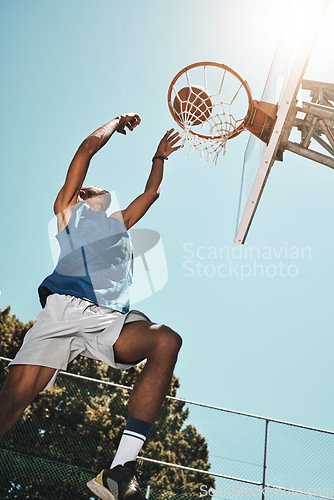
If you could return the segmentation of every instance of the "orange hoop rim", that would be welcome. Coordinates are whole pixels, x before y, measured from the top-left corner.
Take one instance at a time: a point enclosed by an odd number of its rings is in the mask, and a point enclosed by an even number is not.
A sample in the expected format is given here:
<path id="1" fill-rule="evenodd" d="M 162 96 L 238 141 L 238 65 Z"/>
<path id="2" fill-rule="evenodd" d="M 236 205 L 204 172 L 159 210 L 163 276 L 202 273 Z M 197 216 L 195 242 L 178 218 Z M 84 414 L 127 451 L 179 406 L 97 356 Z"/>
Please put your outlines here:
<path id="1" fill-rule="evenodd" d="M 191 133 L 203 139 L 215 140 L 224 139 L 228 140 L 240 134 L 246 127 L 251 119 L 253 111 L 253 101 L 250 87 L 246 80 L 234 69 L 222 63 L 205 61 L 203 62 L 193 63 L 180 70 L 173 79 L 169 87 L 167 97 L 169 109 L 175 121 L 179 124 L 183 130 L 184 126 L 174 111 L 171 99 L 173 88 L 180 76 L 193 68 L 201 66 L 211 66 L 218 67 L 234 75 L 241 83 L 244 87 L 246 91 L 249 103 L 248 109 L 245 117 L 241 124 L 231 133 L 221 136 L 220 135 L 214 136 L 203 135 L 193 131 Z"/>

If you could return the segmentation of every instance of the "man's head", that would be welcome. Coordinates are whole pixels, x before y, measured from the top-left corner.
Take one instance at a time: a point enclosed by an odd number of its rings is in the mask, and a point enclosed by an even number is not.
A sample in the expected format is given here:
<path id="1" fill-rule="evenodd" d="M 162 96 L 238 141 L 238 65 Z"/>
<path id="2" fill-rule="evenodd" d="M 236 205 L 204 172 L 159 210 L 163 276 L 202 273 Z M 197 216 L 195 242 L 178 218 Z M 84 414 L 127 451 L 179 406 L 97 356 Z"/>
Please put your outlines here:
<path id="1" fill-rule="evenodd" d="M 82 187 L 79 193 L 81 199 L 85 201 L 93 210 L 98 211 L 106 211 L 111 203 L 111 194 L 106 190 L 101 189 L 94 186 L 88 186 L 86 187 Z"/>

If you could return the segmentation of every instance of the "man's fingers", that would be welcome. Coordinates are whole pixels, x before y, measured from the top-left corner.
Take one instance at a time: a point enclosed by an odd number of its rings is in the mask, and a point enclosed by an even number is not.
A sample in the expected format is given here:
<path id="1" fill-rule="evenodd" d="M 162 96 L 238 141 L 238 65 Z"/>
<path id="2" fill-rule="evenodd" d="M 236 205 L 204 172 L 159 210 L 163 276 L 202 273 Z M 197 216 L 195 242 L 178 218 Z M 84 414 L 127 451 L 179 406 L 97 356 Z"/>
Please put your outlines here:
<path id="1" fill-rule="evenodd" d="M 172 146 L 178 142 L 181 138 L 180 136 L 177 137 L 173 139 L 170 139 L 169 142 L 171 146 L 172 144 Z"/>
<path id="2" fill-rule="evenodd" d="M 126 127 L 130 129 L 131 130 L 133 130 L 136 125 L 134 120 L 132 119 L 126 123 Z"/>
<path id="3" fill-rule="evenodd" d="M 118 132 L 124 134 L 122 135 L 126 135 L 126 131 L 125 128 L 128 128 L 131 132 L 138 125 L 140 124 L 141 120 L 140 116 L 137 114 L 133 113 L 129 113 L 127 114 L 121 115 L 121 124 L 120 122 L 121 127 L 118 131 Z"/>
<path id="4" fill-rule="evenodd" d="M 174 148 L 172 148 L 172 152 L 176 151 L 184 147 L 184 144 L 182 144 Z"/>
<path id="5" fill-rule="evenodd" d="M 180 137 L 176 139 L 175 140 L 170 142 L 170 144 L 172 147 L 180 141 L 181 137 Z"/>
<path id="6" fill-rule="evenodd" d="M 139 116 L 140 115 L 136 115 L 132 117 L 131 118 L 127 123 L 126 126 L 132 131 L 136 126 L 140 124 L 141 120 Z"/>
<path id="7" fill-rule="evenodd" d="M 173 128 L 169 130 L 168 130 L 164 136 L 163 139 L 167 138 L 168 140 L 168 136 L 174 131 L 174 128 Z"/>
<path id="8" fill-rule="evenodd" d="M 136 115 L 131 118 L 130 122 L 133 128 L 140 124 L 141 120 L 139 115 Z"/>
<path id="9" fill-rule="evenodd" d="M 169 140 L 173 140 L 175 137 L 179 136 L 179 132 L 177 132 L 175 133 L 169 137 Z"/>

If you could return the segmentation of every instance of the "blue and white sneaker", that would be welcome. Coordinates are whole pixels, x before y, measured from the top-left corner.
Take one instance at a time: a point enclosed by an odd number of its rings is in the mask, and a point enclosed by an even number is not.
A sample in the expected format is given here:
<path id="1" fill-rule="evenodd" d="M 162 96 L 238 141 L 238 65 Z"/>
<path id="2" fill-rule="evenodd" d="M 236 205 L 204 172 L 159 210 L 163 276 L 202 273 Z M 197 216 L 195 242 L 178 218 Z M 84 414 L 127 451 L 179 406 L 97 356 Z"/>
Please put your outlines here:
<path id="1" fill-rule="evenodd" d="M 136 461 L 129 461 L 123 465 L 119 465 L 111 469 L 104 469 L 93 479 L 87 483 L 88 488 L 99 498 L 102 500 L 144 500 L 139 488 L 138 479 L 140 473 L 136 466 Z"/>

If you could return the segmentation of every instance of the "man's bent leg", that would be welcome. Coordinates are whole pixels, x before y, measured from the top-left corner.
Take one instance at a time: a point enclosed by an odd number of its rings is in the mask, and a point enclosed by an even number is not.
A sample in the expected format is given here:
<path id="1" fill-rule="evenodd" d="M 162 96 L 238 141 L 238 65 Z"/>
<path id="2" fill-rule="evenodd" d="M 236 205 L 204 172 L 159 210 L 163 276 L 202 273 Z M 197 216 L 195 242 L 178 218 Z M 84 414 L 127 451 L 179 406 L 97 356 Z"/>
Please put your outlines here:
<path id="1" fill-rule="evenodd" d="M 129 417 L 138 419 L 153 424 L 158 414 L 160 408 L 166 396 L 170 383 L 173 374 L 173 370 L 177 360 L 177 356 L 182 344 L 182 340 L 179 335 L 167 326 L 154 324 L 142 321 L 137 321 L 125 324 L 117 341 L 114 345 L 115 358 L 117 362 L 127 364 L 138 362 L 147 358 L 146 364 L 136 381 L 134 388 L 131 393 L 128 406 L 128 413 Z"/>
<path id="2" fill-rule="evenodd" d="M 125 324 L 118 340 L 114 346 L 114 350 L 116 361 L 126 364 L 131 364 L 139 360 L 147 359 L 146 365 L 138 377 L 129 399 L 128 410 L 128 419 L 115 457 L 110 468 L 135 460 L 149 433 L 152 425 L 156 418 L 167 393 L 181 344 L 181 338 L 177 333 L 165 326 L 141 321 Z"/>
<path id="3" fill-rule="evenodd" d="M 144 500 L 135 476 L 135 461 L 142 446 L 165 398 L 169 387 L 177 357 L 182 341 L 178 334 L 164 325 L 158 325 L 145 321 L 137 321 L 125 324 L 119 337 L 114 346 L 115 361 L 120 363 L 127 364 L 135 364 L 147 358 L 147 363 L 138 377 L 129 399 L 128 410 L 129 417 L 115 457 L 109 470 L 105 469 L 94 479 L 87 483 L 88 487 L 101 498 L 111 498 L 139 500 Z M 109 496 L 112 490 L 113 496 Z"/>
<path id="4" fill-rule="evenodd" d="M 31 365 L 12 365 L 10 369 L 0 394 L 0 438 L 16 422 L 26 408 L 31 402 L 44 388 L 50 380 L 55 372 L 55 369 L 47 367 Z"/>

